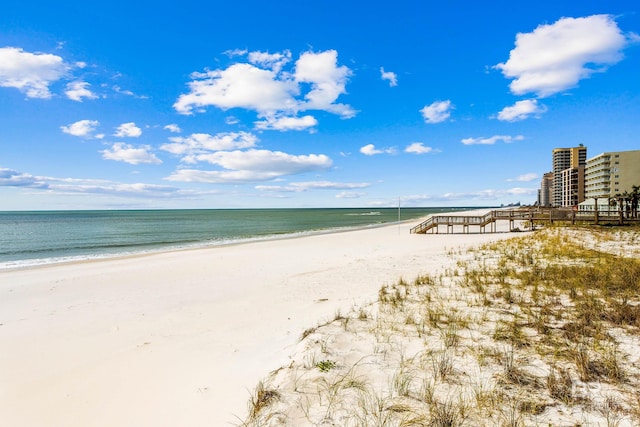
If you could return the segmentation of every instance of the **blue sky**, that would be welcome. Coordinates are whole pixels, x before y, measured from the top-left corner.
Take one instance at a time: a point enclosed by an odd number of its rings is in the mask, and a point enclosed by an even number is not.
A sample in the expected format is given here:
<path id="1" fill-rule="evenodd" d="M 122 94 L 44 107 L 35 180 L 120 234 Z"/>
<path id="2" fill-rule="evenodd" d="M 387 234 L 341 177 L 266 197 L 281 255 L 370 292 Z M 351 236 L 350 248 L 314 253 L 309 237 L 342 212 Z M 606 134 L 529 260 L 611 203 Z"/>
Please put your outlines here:
<path id="1" fill-rule="evenodd" d="M 402 206 L 478 206 L 534 202 L 541 176 L 551 168 L 551 149 L 585 144 L 589 158 L 605 151 L 640 150 L 640 4 L 636 1 L 539 1 L 533 6 L 522 2 L 336 1 L 187 1 L 179 2 L 8 2 L 0 15 L 0 210 L 58 209 L 317 207 L 371 207 Z"/>

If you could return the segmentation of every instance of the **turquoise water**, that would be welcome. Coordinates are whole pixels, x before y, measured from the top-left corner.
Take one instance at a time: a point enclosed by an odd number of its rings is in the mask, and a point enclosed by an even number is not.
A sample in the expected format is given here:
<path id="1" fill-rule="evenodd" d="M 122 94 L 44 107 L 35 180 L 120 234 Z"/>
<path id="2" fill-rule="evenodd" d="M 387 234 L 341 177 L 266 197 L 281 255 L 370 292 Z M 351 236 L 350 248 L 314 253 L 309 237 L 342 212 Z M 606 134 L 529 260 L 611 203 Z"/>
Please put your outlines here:
<path id="1" fill-rule="evenodd" d="M 373 226 L 398 221 L 399 213 L 401 221 L 423 217 L 432 213 L 454 210 L 454 208 L 393 208 L 365 209 L 287 209 L 189 210 L 89 211 L 60 211 L 0 212 L 0 269 L 103 257 L 107 257 L 182 248 L 211 246 L 246 241 L 266 239 Z"/>

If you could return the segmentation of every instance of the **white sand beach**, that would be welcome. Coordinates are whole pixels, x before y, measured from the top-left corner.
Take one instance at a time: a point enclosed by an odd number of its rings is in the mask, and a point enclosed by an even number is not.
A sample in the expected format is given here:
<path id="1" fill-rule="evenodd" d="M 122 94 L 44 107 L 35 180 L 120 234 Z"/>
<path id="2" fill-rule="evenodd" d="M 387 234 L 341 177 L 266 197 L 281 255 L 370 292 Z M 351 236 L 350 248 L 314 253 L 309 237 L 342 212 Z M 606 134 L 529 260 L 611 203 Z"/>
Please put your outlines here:
<path id="1" fill-rule="evenodd" d="M 362 230 L 218 247 L 0 272 L 0 426 L 230 426 L 245 414 L 248 397 L 258 382 L 271 371 L 287 364 L 304 330 L 356 305 L 375 300 L 381 286 L 395 282 L 401 277 L 411 280 L 451 262 L 446 252 L 516 235 L 511 233 L 480 234 L 473 226 L 470 234 L 411 235 L 408 230 L 418 221 Z M 501 232 L 509 228 L 507 223 L 498 225 Z"/>

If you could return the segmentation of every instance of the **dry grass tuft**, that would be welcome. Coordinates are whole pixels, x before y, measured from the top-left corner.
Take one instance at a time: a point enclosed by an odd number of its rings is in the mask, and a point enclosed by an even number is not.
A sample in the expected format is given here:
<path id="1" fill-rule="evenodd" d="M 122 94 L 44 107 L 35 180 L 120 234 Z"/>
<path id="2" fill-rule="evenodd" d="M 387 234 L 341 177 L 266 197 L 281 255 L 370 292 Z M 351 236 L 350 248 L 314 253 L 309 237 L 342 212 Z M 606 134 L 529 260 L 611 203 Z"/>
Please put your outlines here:
<path id="1" fill-rule="evenodd" d="M 559 368 L 553 367 L 546 379 L 546 386 L 550 396 L 555 400 L 558 400 L 568 406 L 573 400 L 573 381 L 570 373 L 568 369 Z"/>
<path id="2" fill-rule="evenodd" d="M 249 402 L 249 421 L 256 420 L 261 412 L 262 412 L 280 398 L 280 393 L 276 390 L 266 388 L 262 381 L 257 384 L 256 389 Z"/>

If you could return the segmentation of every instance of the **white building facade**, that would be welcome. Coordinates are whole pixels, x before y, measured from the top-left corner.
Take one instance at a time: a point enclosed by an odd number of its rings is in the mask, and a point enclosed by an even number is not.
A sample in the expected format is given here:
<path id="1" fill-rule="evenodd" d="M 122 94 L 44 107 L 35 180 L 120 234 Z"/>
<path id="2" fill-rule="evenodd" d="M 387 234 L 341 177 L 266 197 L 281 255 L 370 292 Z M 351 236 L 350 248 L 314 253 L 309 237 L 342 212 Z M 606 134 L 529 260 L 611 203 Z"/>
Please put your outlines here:
<path id="1" fill-rule="evenodd" d="M 598 198 L 598 210 L 602 209 L 609 205 L 609 201 L 616 198 L 619 195 L 632 192 L 634 186 L 640 186 L 640 150 L 631 150 L 633 151 L 613 152 L 605 152 L 587 160 L 585 171 L 585 201 L 580 204 L 580 210 L 594 210 L 594 201 Z"/>

